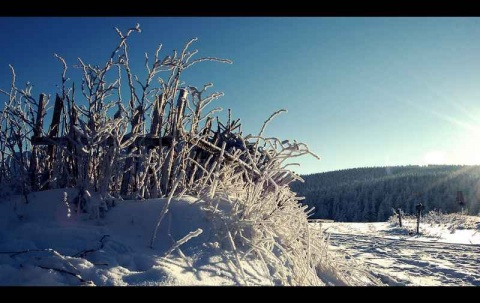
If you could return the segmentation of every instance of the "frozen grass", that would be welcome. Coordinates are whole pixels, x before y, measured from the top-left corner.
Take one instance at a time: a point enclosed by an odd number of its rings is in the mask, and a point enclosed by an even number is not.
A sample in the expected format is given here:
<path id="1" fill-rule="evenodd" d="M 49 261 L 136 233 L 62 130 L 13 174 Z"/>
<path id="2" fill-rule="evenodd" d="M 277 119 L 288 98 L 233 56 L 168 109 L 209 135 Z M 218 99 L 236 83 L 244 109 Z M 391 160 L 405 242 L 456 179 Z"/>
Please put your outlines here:
<path id="1" fill-rule="evenodd" d="M 480 230 L 480 217 L 476 216 L 471 216 L 460 213 L 452 213 L 448 214 L 444 213 L 440 210 L 432 210 L 421 217 L 420 226 L 420 234 L 427 236 L 438 237 L 438 229 L 448 230 L 452 234 L 459 230 L 467 229 L 474 230 Z M 403 226 L 399 227 L 398 215 L 392 215 L 388 221 L 391 225 L 396 227 L 398 231 L 403 231 L 409 234 L 415 234 L 416 232 L 417 217 L 413 215 L 403 215 L 402 220 Z"/>
<path id="2" fill-rule="evenodd" d="M 3 161 L 0 171 L 1 181 L 19 184 L 24 200 L 14 204 L 17 216 L 22 219 L 21 209 L 27 209 L 29 193 L 40 189 L 74 187 L 70 194 L 58 198 L 71 218 L 74 209 L 88 212 L 92 221 L 101 222 L 112 201 L 134 198 L 140 200 L 164 197 L 161 210 L 149 204 L 149 215 L 157 218 L 151 222 L 148 242 L 151 249 L 162 242 L 162 253 L 169 255 L 176 252 L 192 267 L 192 263 L 183 254 L 181 247 L 201 240 L 208 229 L 214 236 L 228 257 L 226 261 L 241 278 L 240 284 L 256 284 L 249 277 L 244 261 L 252 259 L 261 262 L 263 272 L 273 285 L 321 285 L 330 284 L 353 285 L 363 283 L 348 274 L 350 265 L 343 265 L 327 249 L 328 245 L 320 232 L 311 229 L 307 221 L 308 211 L 288 185 L 301 178 L 287 167 L 296 164 L 283 162 L 308 154 L 318 158 L 303 143 L 264 136 L 264 130 L 271 120 L 287 110 L 281 109 L 275 112 L 265 121 L 258 135 L 243 135 L 239 120 L 232 120 L 230 111 L 225 125 L 212 115 L 221 109 L 205 110 L 207 105 L 224 94 L 216 91 L 207 96 L 205 90 L 213 85 L 207 83 L 202 90 L 187 85 L 180 80 L 181 73 L 194 64 L 205 61 L 232 63 L 228 60 L 211 57 L 193 59 L 197 52 L 187 50 L 196 39 L 188 41 L 181 51 L 159 58 L 160 44 L 152 61 L 145 57 L 147 76 L 143 81 L 134 75 L 129 62 L 127 43 L 130 34 L 142 32 L 138 24 L 124 32 L 117 29 L 120 41 L 103 67 L 90 65 L 79 59 L 82 76 L 81 95 L 74 93 L 73 86 L 66 77 L 67 64 L 63 58 L 56 56 L 63 65 L 62 94 L 56 96 L 54 112 L 57 121 L 48 134 L 44 132 L 43 118 L 48 101 L 43 93 L 37 101 L 31 92 L 33 86 L 29 85 L 23 90 L 16 87 L 13 66 L 11 91 L 1 91 L 8 99 L 0 117 L 0 144 L 0 153 L 9 155 L 9 161 Z M 209 229 L 184 222 L 188 229 L 178 233 L 181 224 L 165 227 L 172 213 L 184 194 L 195 196 L 212 225 Z M 41 137 L 60 137 L 67 143 L 47 146 L 34 144 L 30 134 Z M 170 143 L 150 146 L 134 144 L 137 138 L 170 139 Z M 80 96 L 89 106 L 77 105 L 75 98 Z M 217 119 L 217 131 L 213 130 L 212 120 Z M 109 222 L 114 226 L 125 222 Z M 123 232 L 130 234 L 129 228 L 123 228 Z M 128 94 L 128 102 L 121 101 Z M 120 216 L 117 220 L 130 220 Z"/>

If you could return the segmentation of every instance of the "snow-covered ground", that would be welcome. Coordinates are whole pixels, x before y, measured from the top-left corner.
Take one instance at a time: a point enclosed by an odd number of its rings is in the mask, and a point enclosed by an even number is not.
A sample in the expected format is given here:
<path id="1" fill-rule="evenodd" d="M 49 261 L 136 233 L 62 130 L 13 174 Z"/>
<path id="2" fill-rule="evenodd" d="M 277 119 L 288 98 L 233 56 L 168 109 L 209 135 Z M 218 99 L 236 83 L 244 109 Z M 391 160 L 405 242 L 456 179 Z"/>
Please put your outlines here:
<path id="1" fill-rule="evenodd" d="M 58 189 L 33 193 L 27 197 L 30 202 L 26 204 L 23 197 L 16 196 L 0 199 L 0 285 L 84 285 L 111 286 L 142 285 L 146 286 L 169 285 L 281 285 L 272 274 L 274 267 L 251 254 L 247 256 L 235 254 L 225 234 L 226 223 L 205 210 L 206 202 L 185 195 L 181 200 L 172 200 L 168 212 L 160 226 L 153 247 L 150 246 L 154 230 L 166 199 L 156 199 L 141 201 L 117 201 L 115 206 L 110 208 L 104 219 L 91 219 L 88 214 L 77 214 L 71 202 L 78 192 L 72 189 L 62 190 Z M 362 266 L 354 266 L 342 256 L 325 251 L 321 257 L 323 261 L 315 269 L 319 279 L 316 284 L 321 285 L 376 285 L 381 284 L 377 278 L 365 273 Z M 177 242 L 186 236 L 200 229 L 201 233 L 176 249 L 171 250 Z M 224 205 L 218 205 L 218 210 L 223 209 Z M 67 193 L 67 204 L 63 197 Z"/>
<path id="2" fill-rule="evenodd" d="M 51 190 L 28 195 L 30 203 L 25 205 L 20 196 L 0 200 L 0 285 L 220 285 L 271 284 L 270 279 L 255 260 L 241 260 L 245 276 L 238 269 L 233 257 L 215 240 L 215 228 L 202 210 L 202 203 L 191 197 L 187 197 L 172 202 L 169 212 L 159 228 L 153 249 L 150 246 L 151 237 L 165 200 L 159 199 L 144 201 L 122 201 L 109 210 L 105 219 L 94 220 L 88 219 L 86 214 L 77 215 L 73 210 L 73 205 L 67 205 L 63 200 L 65 190 Z M 175 242 L 199 228 L 203 232 L 174 251 L 168 258 L 163 257 Z M 70 201 L 75 195 L 75 190 L 66 190 Z"/>
<path id="3" fill-rule="evenodd" d="M 311 224 L 329 234 L 331 247 L 346 254 L 346 258 L 350 258 L 366 265 L 370 272 L 384 283 L 389 285 L 428 286 L 438 285 L 445 286 L 462 286 L 471 285 L 480 286 L 480 229 L 457 229 L 453 231 L 447 226 L 438 226 L 427 224 L 421 224 L 421 235 L 417 236 L 404 229 L 386 222 L 382 223 L 317 223 Z M 480 227 L 480 217 L 471 217 L 472 220 L 476 220 L 476 225 Z M 406 222 L 408 227 L 414 222 Z"/>
<path id="4" fill-rule="evenodd" d="M 160 226 L 152 249 L 150 245 L 153 231 L 166 200 L 162 199 L 139 201 L 120 201 L 108 211 L 105 219 L 90 219 L 87 214 L 76 214 L 71 203 L 77 191 L 69 189 L 44 191 L 28 195 L 30 203 L 26 205 L 21 195 L 0 199 L 0 285 L 273 285 L 272 279 L 264 264 L 250 257 L 237 260 L 228 247 L 228 241 L 220 241 L 217 233 L 220 229 L 204 209 L 204 202 L 188 196 L 172 202 L 167 215 Z M 477 229 L 453 229 L 449 226 L 421 225 L 422 236 L 409 235 L 408 231 L 387 223 L 324 223 L 310 225 L 329 234 L 331 247 L 339 253 L 331 254 L 337 265 L 345 269 L 344 274 L 355 275 L 355 279 L 344 279 L 360 281 L 357 285 L 378 285 L 383 283 L 389 285 L 480 285 L 480 234 Z M 201 233 L 176 249 L 171 249 L 176 242 L 200 228 Z M 345 285 L 340 281 L 328 278 L 336 276 L 326 271 L 321 275 L 327 285 Z M 63 200 L 66 191 L 68 204 Z"/>

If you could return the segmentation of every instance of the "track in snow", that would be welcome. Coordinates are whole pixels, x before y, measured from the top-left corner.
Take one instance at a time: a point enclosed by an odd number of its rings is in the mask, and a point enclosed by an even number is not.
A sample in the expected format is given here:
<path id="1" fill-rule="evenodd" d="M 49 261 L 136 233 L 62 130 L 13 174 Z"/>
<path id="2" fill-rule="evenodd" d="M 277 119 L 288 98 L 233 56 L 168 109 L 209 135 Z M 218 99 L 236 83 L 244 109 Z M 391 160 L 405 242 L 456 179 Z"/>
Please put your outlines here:
<path id="1" fill-rule="evenodd" d="M 343 251 L 347 254 L 347 258 L 351 257 L 363 261 L 369 270 L 383 282 L 389 285 L 404 285 L 409 286 L 430 285 L 453 286 L 480 286 L 480 245 L 472 245 L 416 241 L 405 238 L 392 239 L 374 235 L 366 235 L 330 233 L 330 244 L 336 249 Z"/>

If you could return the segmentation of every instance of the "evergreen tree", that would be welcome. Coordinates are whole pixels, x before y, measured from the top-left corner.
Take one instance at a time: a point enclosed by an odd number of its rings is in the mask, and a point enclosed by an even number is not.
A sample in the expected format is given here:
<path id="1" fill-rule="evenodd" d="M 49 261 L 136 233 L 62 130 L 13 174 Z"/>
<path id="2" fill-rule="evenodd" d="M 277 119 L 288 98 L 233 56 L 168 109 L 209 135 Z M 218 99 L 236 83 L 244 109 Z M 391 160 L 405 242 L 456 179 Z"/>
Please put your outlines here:
<path id="1" fill-rule="evenodd" d="M 311 206 L 315 206 L 316 210 L 314 217 L 358 222 L 365 221 L 383 221 L 391 215 L 391 208 L 401 208 L 406 214 L 415 214 L 415 204 L 422 202 L 427 210 L 438 209 L 448 213 L 455 212 L 460 210 L 455 200 L 456 192 L 460 189 L 464 194 L 469 214 L 478 214 L 480 208 L 480 166 L 455 166 L 432 165 L 423 167 L 415 166 L 360 168 L 303 176 L 305 183 L 296 182 L 291 185 L 295 192 L 306 197 L 304 202 Z"/>

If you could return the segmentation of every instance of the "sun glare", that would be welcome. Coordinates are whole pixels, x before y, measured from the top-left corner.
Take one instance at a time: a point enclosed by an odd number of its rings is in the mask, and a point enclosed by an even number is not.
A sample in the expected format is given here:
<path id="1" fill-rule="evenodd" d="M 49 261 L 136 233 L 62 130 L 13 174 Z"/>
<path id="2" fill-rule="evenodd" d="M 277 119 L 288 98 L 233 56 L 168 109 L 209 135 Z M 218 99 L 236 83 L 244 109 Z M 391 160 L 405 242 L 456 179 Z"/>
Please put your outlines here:
<path id="1" fill-rule="evenodd" d="M 472 125 L 470 129 L 465 132 L 460 138 L 461 143 L 457 146 L 455 148 L 452 161 L 459 164 L 476 165 L 480 164 L 480 128 L 476 125 Z"/>
<path id="2" fill-rule="evenodd" d="M 447 160 L 447 156 L 445 152 L 441 151 L 430 151 L 425 154 L 423 160 L 425 165 L 433 164 L 435 165 L 442 164 L 446 164 Z"/>

